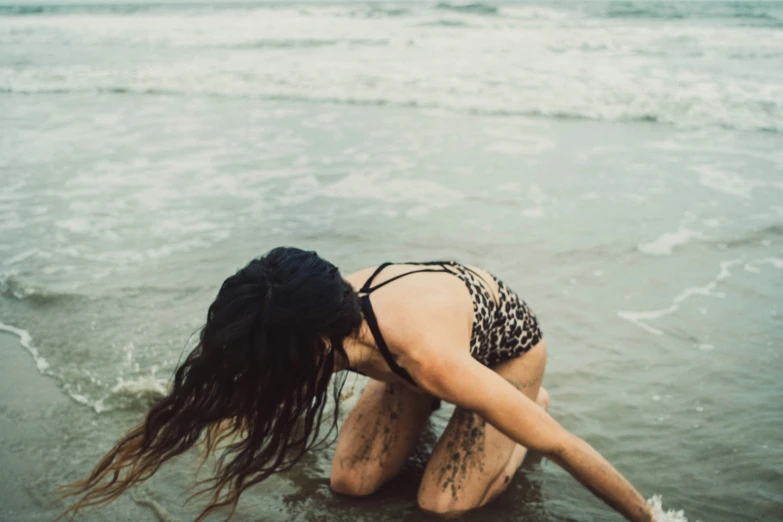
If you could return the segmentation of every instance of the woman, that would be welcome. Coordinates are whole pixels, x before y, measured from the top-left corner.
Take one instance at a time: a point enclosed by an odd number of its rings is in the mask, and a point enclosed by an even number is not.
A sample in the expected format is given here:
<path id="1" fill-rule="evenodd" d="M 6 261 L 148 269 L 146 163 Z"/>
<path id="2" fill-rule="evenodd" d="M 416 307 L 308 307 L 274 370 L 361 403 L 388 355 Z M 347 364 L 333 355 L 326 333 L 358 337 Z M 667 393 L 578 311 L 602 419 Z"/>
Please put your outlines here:
<path id="1" fill-rule="evenodd" d="M 370 379 L 356 405 L 345 420 L 337 441 L 331 477 L 333 491 L 348 495 L 368 495 L 397 474 L 412 451 L 420 431 L 441 399 L 457 406 L 426 467 L 418 493 L 420 508 L 445 515 L 482 506 L 503 491 L 529 449 L 552 460 L 631 521 L 652 521 L 652 513 L 642 496 L 605 460 L 586 443 L 565 430 L 547 414 L 548 396 L 541 384 L 547 352 L 533 312 L 510 289 L 487 272 L 454 263 L 385 264 L 361 270 L 343 279 L 337 268 L 314 253 L 292 248 L 277 248 L 250 263 L 225 281 L 210 309 L 197 346 L 177 370 L 171 392 L 152 407 L 143 424 L 128 434 L 105 456 L 86 480 L 69 486 L 69 494 L 83 496 L 69 511 L 113 500 L 130 487 L 150 477 L 162 463 L 192 447 L 205 434 L 207 450 L 213 452 L 220 441 L 232 437 L 207 488 L 213 494 L 199 521 L 219 506 L 235 507 L 242 490 L 294 465 L 309 448 L 324 440 L 320 429 L 330 378 L 345 369 L 366 374 Z M 329 433 L 336 427 L 342 378 L 334 385 L 335 409 Z"/>

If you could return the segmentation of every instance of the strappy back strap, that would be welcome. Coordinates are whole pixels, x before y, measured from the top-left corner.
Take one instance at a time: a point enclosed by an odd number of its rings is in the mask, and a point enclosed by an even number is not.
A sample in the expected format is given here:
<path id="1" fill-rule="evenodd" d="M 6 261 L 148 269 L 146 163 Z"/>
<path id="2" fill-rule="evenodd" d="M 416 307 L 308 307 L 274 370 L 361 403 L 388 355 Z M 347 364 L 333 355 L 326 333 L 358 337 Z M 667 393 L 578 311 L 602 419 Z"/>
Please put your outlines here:
<path id="1" fill-rule="evenodd" d="M 415 270 L 398 275 L 387 280 L 373 287 L 366 290 L 366 293 L 370 293 L 396 280 L 401 278 L 415 273 L 430 272 L 445 272 L 445 270 L 429 269 L 421 269 L 419 270 Z"/>
<path id="2" fill-rule="evenodd" d="M 425 272 L 451 272 L 445 268 L 445 264 L 440 262 L 420 263 L 414 263 L 421 265 L 437 265 L 441 267 L 440 269 L 430 268 L 409 271 L 391 278 L 375 286 L 371 286 L 373 281 L 384 268 L 393 264 L 394 263 L 386 262 L 379 266 L 368 279 L 359 291 L 359 293 L 368 294 L 396 280 L 411 274 Z"/>
<path id="3" fill-rule="evenodd" d="M 403 368 L 396 363 L 380 331 L 376 317 L 369 299 L 369 295 L 365 294 L 360 300 L 365 319 L 377 346 L 383 357 L 392 371 L 408 382 L 417 387 L 417 385 L 409 373 Z"/>
<path id="4" fill-rule="evenodd" d="M 388 266 L 394 264 L 390 262 L 385 262 L 377 267 L 377 269 L 373 273 L 366 281 L 359 291 L 361 293 L 368 293 L 372 291 L 371 286 L 374 279 L 382 270 Z"/>

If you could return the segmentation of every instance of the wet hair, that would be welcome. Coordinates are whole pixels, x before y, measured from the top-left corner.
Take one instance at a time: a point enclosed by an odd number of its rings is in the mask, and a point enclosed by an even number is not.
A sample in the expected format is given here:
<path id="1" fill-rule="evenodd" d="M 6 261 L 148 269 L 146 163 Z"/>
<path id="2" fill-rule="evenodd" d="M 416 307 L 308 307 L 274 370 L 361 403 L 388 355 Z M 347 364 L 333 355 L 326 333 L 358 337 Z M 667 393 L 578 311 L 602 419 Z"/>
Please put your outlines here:
<path id="1" fill-rule="evenodd" d="M 82 497 L 62 514 L 74 514 L 81 508 L 109 503 L 133 486 L 151 477 L 163 463 L 187 450 L 203 439 L 208 454 L 214 452 L 222 441 L 232 440 L 221 449 L 214 476 L 198 484 L 204 486 L 192 496 L 212 492 L 210 501 L 196 520 L 202 520 L 217 508 L 230 507 L 229 517 L 234 513 L 240 494 L 247 488 L 295 465 L 309 449 L 332 440 L 339 414 L 339 396 L 343 381 L 335 379 L 333 389 L 334 411 L 325 434 L 321 428 L 331 377 L 337 366 L 348 359 L 342 342 L 361 327 L 362 318 L 358 300 L 351 286 L 343 280 L 337 268 L 313 252 L 281 246 L 256 259 L 225 280 L 209 310 L 197 345 L 176 370 L 170 392 L 151 407 L 143 423 L 128 433 L 101 460 L 86 479 L 63 487 L 66 494 Z"/>

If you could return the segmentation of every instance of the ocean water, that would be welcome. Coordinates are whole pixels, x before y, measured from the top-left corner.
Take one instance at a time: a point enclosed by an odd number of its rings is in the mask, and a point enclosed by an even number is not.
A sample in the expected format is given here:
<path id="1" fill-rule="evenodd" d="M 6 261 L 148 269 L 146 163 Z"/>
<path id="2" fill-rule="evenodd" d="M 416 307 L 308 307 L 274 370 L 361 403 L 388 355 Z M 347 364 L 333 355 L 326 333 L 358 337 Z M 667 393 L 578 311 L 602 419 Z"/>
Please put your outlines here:
<path id="1" fill-rule="evenodd" d="M 30 2 L 0 6 L 0 329 L 20 336 L 34 366 L 73 399 L 70 411 L 51 413 L 52 435 L 33 449 L 52 471 L 28 487 L 39 496 L 59 482 L 80 478 L 161 392 L 223 279 L 255 256 L 281 243 L 315 249 L 347 272 L 384 261 L 451 258 L 485 267 L 509 283 L 538 312 L 551 353 L 545 383 L 552 396 L 552 415 L 613 462 L 670 521 L 779 521 L 783 512 L 783 310 L 783 2 L 595 2 L 436 3 L 82 4 L 40 5 Z M 317 451 L 295 470 L 244 493 L 236 520 L 428 520 L 415 509 L 416 483 L 429 446 L 448 420 L 449 407 L 435 413 L 416 457 L 399 478 L 372 498 L 356 501 L 335 497 L 327 490 L 331 450 Z M 619 519 L 554 464 L 545 461 L 520 471 L 503 497 L 463 520 L 601 521 Z M 109 509 L 85 515 L 85 520 L 189 520 L 198 509 L 198 501 L 183 506 L 195 457 L 186 456 Z M 38 512 L 18 514 L 21 521 L 56 512 L 42 501 Z"/>

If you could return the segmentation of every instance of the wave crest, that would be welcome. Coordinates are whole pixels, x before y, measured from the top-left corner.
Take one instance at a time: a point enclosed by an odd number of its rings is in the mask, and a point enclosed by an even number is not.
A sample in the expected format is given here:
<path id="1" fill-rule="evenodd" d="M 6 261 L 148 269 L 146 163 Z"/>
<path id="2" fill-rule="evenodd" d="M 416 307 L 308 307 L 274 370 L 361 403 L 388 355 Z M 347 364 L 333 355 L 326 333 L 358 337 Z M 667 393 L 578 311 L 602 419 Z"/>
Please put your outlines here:
<path id="1" fill-rule="evenodd" d="M 661 495 L 654 495 L 653 497 L 647 500 L 652 509 L 654 518 L 657 522 L 689 522 L 682 510 L 679 511 L 669 510 L 668 511 L 663 508 Z"/>
<path id="2" fill-rule="evenodd" d="M 437 27 L 460 28 L 464 28 L 473 27 L 472 25 L 460 20 L 441 19 L 428 22 L 424 22 L 417 25 L 420 27 Z"/>
<path id="3" fill-rule="evenodd" d="M 75 400 L 91 407 L 98 413 L 120 410 L 127 410 L 145 412 L 168 393 L 168 382 L 151 375 L 126 381 L 121 380 L 110 390 L 109 394 L 97 401 L 91 401 L 83 397 L 84 400 Z"/>
<path id="4" fill-rule="evenodd" d="M 70 293 L 53 291 L 27 284 L 13 274 L 7 274 L 0 277 L 0 296 L 19 301 L 26 301 L 38 305 L 49 305 L 69 300 L 80 297 L 79 295 Z"/>
<path id="5" fill-rule="evenodd" d="M 358 45 L 367 45 L 371 46 L 384 45 L 389 42 L 383 39 L 308 39 L 266 39 L 230 46 L 230 48 L 243 49 L 287 49 L 310 48 L 325 47 L 343 44 L 355 46 Z"/>
<path id="6" fill-rule="evenodd" d="M 572 107 L 567 111 L 554 107 L 493 108 L 482 101 L 465 100 L 454 103 L 439 99 L 435 94 L 412 93 L 407 97 L 388 97 L 383 93 L 368 92 L 365 96 L 336 96 L 294 93 L 254 92 L 241 89 L 226 91 L 218 88 L 212 89 L 204 85 L 196 85 L 193 91 L 177 88 L 144 87 L 128 85 L 106 86 L 64 88 L 56 87 L 0 87 L 0 93 L 25 95 L 48 94 L 104 94 L 170 96 L 198 96 L 224 98 L 255 99 L 261 100 L 358 106 L 383 106 L 411 108 L 441 109 L 485 116 L 508 117 L 539 117 L 560 120 L 575 120 L 656 123 L 674 125 L 686 128 L 703 127 L 764 132 L 776 134 L 783 132 L 783 118 L 776 124 L 768 121 L 761 114 L 758 118 L 744 110 L 734 121 L 729 121 L 730 115 L 718 112 L 713 115 L 706 111 L 696 120 L 686 111 L 679 113 L 670 108 L 661 107 L 661 114 L 650 114 L 649 100 L 640 100 L 637 107 L 628 103 L 622 107 L 611 105 L 609 101 L 605 106 L 590 105 Z"/>
<path id="7" fill-rule="evenodd" d="M 496 6 L 491 4 L 476 2 L 478 3 L 461 4 L 457 4 L 446 2 L 441 2 L 436 5 L 436 9 L 471 14 L 482 15 L 487 16 L 499 14 L 499 8 Z"/>

